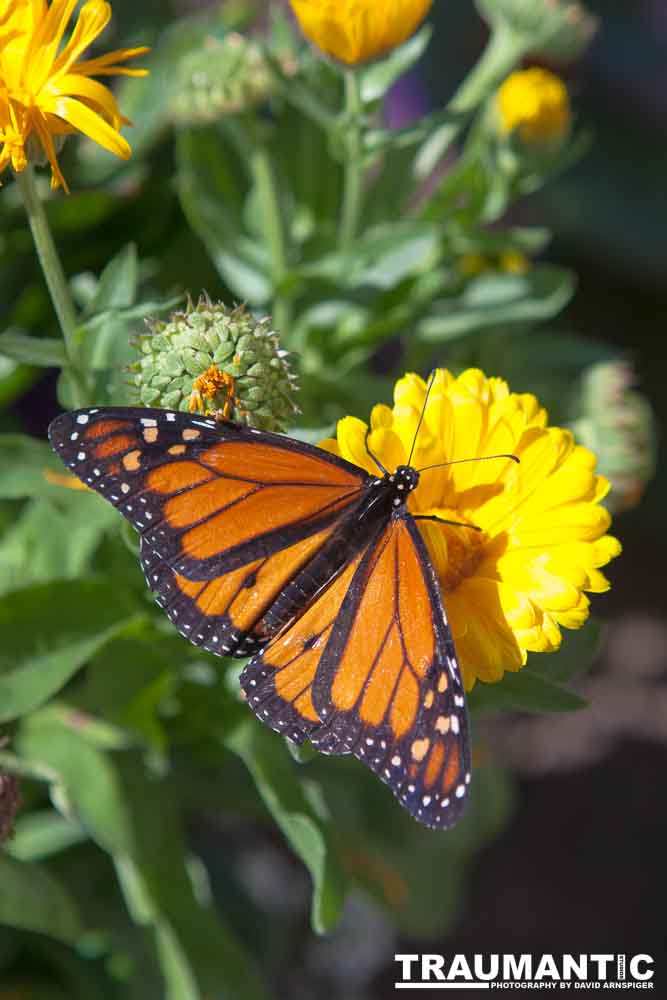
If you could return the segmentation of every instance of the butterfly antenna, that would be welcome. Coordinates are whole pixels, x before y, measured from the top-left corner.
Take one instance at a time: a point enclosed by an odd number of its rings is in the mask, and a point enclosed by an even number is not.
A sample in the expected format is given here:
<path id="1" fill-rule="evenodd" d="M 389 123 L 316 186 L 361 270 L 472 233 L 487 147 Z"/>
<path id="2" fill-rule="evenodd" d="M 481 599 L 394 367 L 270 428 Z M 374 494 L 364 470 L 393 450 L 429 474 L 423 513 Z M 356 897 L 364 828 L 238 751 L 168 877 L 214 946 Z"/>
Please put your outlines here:
<path id="1" fill-rule="evenodd" d="M 410 466 L 420 428 L 423 421 L 429 396 L 435 380 L 435 370 L 431 374 L 427 388 L 423 406 L 422 409 L 414 436 L 408 459 L 406 464 Z"/>
<path id="2" fill-rule="evenodd" d="M 370 428 L 367 428 L 365 435 L 365 447 L 367 452 L 369 456 L 378 467 L 383 473 L 388 475 L 390 473 L 379 460 L 371 451 L 368 444 L 368 441 L 370 433 Z"/>
<path id="3" fill-rule="evenodd" d="M 520 465 L 520 459 L 515 454 L 497 454 L 489 456 L 479 456 L 439 463 L 425 467 L 421 469 L 417 470 L 420 474 L 425 471 L 448 466 L 455 464 L 461 464 L 471 462 L 498 459 L 509 459 Z"/>

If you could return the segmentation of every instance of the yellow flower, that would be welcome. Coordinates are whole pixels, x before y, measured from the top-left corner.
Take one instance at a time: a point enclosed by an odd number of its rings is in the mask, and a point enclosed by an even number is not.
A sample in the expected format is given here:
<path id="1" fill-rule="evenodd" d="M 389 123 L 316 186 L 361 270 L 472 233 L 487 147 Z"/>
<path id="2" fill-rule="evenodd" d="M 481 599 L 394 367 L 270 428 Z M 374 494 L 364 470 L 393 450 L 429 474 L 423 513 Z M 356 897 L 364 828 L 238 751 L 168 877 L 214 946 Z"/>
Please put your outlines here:
<path id="1" fill-rule="evenodd" d="M 584 592 L 604 592 L 610 585 L 599 569 L 620 552 L 620 542 L 606 534 L 611 518 L 600 502 L 610 486 L 596 471 L 594 454 L 575 443 L 569 430 L 547 426 L 547 414 L 533 395 L 512 393 L 504 381 L 471 368 L 455 379 L 446 369 L 437 370 L 411 463 L 418 470 L 435 464 L 505 453 L 517 455 L 521 464 L 505 459 L 471 462 L 424 471 L 407 504 L 413 514 L 426 514 L 477 526 L 481 531 L 423 521 L 419 523 L 439 579 L 467 690 L 477 681 L 494 682 L 525 664 L 527 652 L 556 651 L 561 641 L 560 627 L 579 628 L 589 615 L 589 601 Z M 424 401 L 427 384 L 418 376 L 408 373 L 395 384 L 393 409 L 379 404 L 371 410 L 369 448 L 390 470 L 407 461 Z M 366 423 L 347 416 L 338 423 L 337 440 L 322 441 L 322 447 L 378 474 L 365 446 Z"/>
<path id="2" fill-rule="evenodd" d="M 381 56 L 399 45 L 411 36 L 427 14 L 432 4 L 432 0 L 385 0 L 379 4 L 376 0 L 289 0 L 306 37 L 322 51 L 340 62 L 353 66 Z"/>
<path id="3" fill-rule="evenodd" d="M 57 162 L 57 144 L 64 135 L 79 131 L 122 159 L 128 159 L 132 150 L 119 131 L 121 125 L 130 123 L 122 115 L 110 90 L 90 76 L 126 75 L 143 76 L 147 71 L 122 67 L 117 63 L 148 51 L 146 47 L 118 50 L 93 59 L 78 61 L 83 52 L 105 28 L 111 16 L 111 5 L 103 0 L 88 0 L 83 4 L 67 41 L 62 43 L 78 0 L 55 0 L 49 5 L 46 0 L 0 0 L 0 173 L 10 165 L 15 172 L 24 171 L 35 147 L 41 147 L 52 168 L 51 187 L 67 186 Z"/>
<path id="4" fill-rule="evenodd" d="M 571 115 L 568 93 L 564 83 L 559 77 L 547 70 L 537 67 L 513 72 L 499 88 L 496 97 L 496 105 L 502 133 L 508 134 L 517 130 L 521 140 L 529 145 L 559 141 L 565 137 L 570 127 Z"/>

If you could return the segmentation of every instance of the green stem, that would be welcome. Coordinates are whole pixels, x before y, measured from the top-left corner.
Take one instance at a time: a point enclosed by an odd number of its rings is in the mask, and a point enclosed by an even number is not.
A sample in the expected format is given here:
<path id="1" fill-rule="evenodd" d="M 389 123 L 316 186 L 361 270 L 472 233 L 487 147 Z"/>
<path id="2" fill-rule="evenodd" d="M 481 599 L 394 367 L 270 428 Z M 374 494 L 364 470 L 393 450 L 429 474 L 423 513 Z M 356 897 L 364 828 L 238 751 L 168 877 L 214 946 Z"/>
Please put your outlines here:
<path id="1" fill-rule="evenodd" d="M 346 141 L 346 156 L 343 195 L 339 232 L 339 248 L 344 254 L 349 250 L 357 231 L 362 206 L 363 184 L 362 131 L 361 121 L 362 105 L 358 78 L 354 70 L 345 70 L 345 95 L 346 113 L 349 120 Z"/>
<path id="2" fill-rule="evenodd" d="M 29 163 L 25 169 L 15 176 L 22 196 L 38 257 L 63 336 L 68 363 L 67 371 L 71 378 L 75 406 L 84 405 L 87 401 L 86 383 L 83 375 L 76 365 L 77 346 L 76 342 L 77 324 L 76 314 L 60 259 L 53 239 L 44 207 L 37 190 L 32 168 Z"/>
<path id="3" fill-rule="evenodd" d="M 291 305 L 287 295 L 278 290 L 288 274 L 288 263 L 285 228 L 272 162 L 265 144 L 260 139 L 252 144 L 250 156 L 250 165 L 260 203 L 271 263 L 271 273 L 274 289 L 273 318 L 276 328 L 284 335 L 288 335 L 291 317 Z"/>
<path id="4" fill-rule="evenodd" d="M 475 110 L 498 86 L 513 69 L 525 53 L 527 46 L 525 37 L 513 32 L 501 23 L 496 23 L 486 48 L 476 65 L 462 83 L 448 106 L 448 110 L 461 113 L 461 120 L 444 124 L 434 131 L 424 143 L 418 153 L 415 162 L 415 174 L 418 180 L 423 180 L 431 174 L 439 161 L 465 125 L 467 118 L 466 114 Z"/>

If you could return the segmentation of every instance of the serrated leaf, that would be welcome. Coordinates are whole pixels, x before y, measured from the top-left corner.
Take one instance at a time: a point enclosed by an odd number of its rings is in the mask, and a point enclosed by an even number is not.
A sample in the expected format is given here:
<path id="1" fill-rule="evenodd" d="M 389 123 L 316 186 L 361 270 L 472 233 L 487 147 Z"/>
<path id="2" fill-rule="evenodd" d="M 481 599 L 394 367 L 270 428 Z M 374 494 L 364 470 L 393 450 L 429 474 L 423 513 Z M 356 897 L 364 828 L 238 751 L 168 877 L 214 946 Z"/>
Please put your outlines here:
<path id="1" fill-rule="evenodd" d="M 248 718 L 225 737 L 225 745 L 239 755 L 251 773 L 264 803 L 294 850 L 308 868 L 313 881 L 311 923 L 316 933 L 324 933 L 332 928 L 339 919 L 344 899 L 344 879 L 332 850 L 325 824 L 313 805 L 302 776 L 295 768 L 281 738 Z"/>
<path id="2" fill-rule="evenodd" d="M 113 638 L 137 626 L 144 618 L 122 586 L 90 580 L 77 580 L 30 586 L 7 595 L 0 601 L 0 722 L 5 722 L 35 709 L 55 693 L 97 652 Z"/>
<path id="3" fill-rule="evenodd" d="M 77 940 L 83 929 L 76 906 L 66 889 L 51 873 L 41 866 L 18 860 L 0 851 L 0 924 L 47 935 L 71 944 Z"/>
<path id="4" fill-rule="evenodd" d="M 561 311 L 573 295 L 575 285 L 572 273 L 563 269 L 545 266 L 537 266 L 521 275 L 502 273 L 483 274 L 469 282 L 460 295 L 434 303 L 431 315 L 427 316 L 418 323 L 416 332 L 421 340 L 429 342 L 446 341 L 496 327 L 525 324 L 551 318 Z"/>
<path id="5" fill-rule="evenodd" d="M 41 367 L 62 367 L 66 365 L 67 359 L 64 346 L 61 340 L 54 338 L 40 338 L 13 331 L 6 331 L 0 335 L 0 354 L 20 362 Z"/>

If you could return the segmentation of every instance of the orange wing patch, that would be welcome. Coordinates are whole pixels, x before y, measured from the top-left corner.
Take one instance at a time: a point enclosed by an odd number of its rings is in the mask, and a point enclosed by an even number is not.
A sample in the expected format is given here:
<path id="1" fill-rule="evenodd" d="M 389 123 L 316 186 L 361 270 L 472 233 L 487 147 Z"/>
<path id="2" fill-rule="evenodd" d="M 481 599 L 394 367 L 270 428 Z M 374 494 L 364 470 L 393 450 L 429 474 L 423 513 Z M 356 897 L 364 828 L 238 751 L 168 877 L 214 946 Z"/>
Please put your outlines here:
<path id="1" fill-rule="evenodd" d="M 413 727 L 420 703 L 419 686 L 433 660 L 434 648 L 433 627 L 429 627 L 430 613 L 429 594 L 417 554 L 403 522 L 398 520 L 395 527 L 387 532 L 375 557 L 368 569 L 368 580 L 332 680 L 330 696 L 333 709 L 345 712 L 356 710 L 363 725 L 378 726 L 388 720 L 395 739 L 400 739 Z"/>
<path id="2" fill-rule="evenodd" d="M 121 431 L 128 431 L 130 425 L 126 419 L 119 420 L 111 419 L 103 419 L 89 425 L 83 433 L 83 437 L 87 440 L 95 440 L 115 433 Z"/>
<path id="3" fill-rule="evenodd" d="M 105 459 L 126 451 L 132 449 L 136 444 L 136 438 L 126 434 L 115 434 L 99 444 L 94 449 L 94 454 L 97 459 Z"/>
<path id="4" fill-rule="evenodd" d="M 182 552 L 192 559 L 205 560 L 241 545 L 258 535 L 285 528 L 290 525 L 312 519 L 325 510 L 329 514 L 348 505 L 349 497 L 341 495 L 339 487 L 317 486 L 302 488 L 291 486 L 269 486 L 257 489 L 244 482 L 240 487 L 238 481 L 221 479 L 212 484 L 208 502 L 206 520 L 182 535 Z M 189 510 L 193 521 L 200 521 L 198 506 L 194 503 L 181 506 L 182 513 Z M 215 491 L 218 486 L 219 512 L 213 515 L 211 499 Z"/>
<path id="5" fill-rule="evenodd" d="M 330 639 L 333 627 L 353 577 L 364 554 L 360 553 L 290 628 L 269 643 L 265 649 L 247 665 L 241 676 L 241 685 L 250 705 L 259 717 L 277 731 L 299 744 L 321 721 L 313 702 L 312 688 L 322 656 Z"/>
<path id="6" fill-rule="evenodd" d="M 359 476 L 330 462 L 326 457 L 327 452 L 322 452 L 322 457 L 297 453 L 261 442 L 245 441 L 230 441 L 217 444 L 201 453 L 200 458 L 202 463 L 221 474 L 240 476 L 249 480 L 266 483 L 286 483 L 331 485 L 341 488 L 354 488 L 359 486 Z"/>

